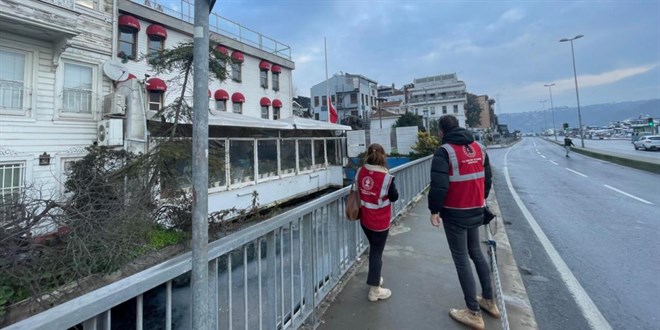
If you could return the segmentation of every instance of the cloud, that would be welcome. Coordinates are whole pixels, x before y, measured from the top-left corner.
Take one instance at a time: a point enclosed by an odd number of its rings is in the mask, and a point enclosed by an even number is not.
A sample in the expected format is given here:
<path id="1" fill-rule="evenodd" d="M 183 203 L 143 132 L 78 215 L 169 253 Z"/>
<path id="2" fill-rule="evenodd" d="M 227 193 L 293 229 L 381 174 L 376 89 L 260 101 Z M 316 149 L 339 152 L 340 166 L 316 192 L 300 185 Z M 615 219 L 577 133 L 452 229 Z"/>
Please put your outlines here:
<path id="1" fill-rule="evenodd" d="M 593 87 L 611 84 L 616 82 L 648 72 L 657 67 L 658 63 L 619 69 L 598 74 L 584 75 L 578 75 L 578 88 L 584 88 Z M 532 83 L 517 87 L 506 88 L 509 94 L 523 96 L 522 98 L 535 100 L 540 97 L 545 97 L 549 91 L 542 87 L 550 82 L 545 81 L 537 81 Z M 552 89 L 557 95 L 565 91 L 574 91 L 575 87 L 574 76 L 557 80 L 551 82 L 555 84 Z"/>
<path id="2" fill-rule="evenodd" d="M 497 22 L 491 24 L 486 27 L 487 30 L 494 30 L 499 28 L 505 25 L 511 24 L 517 22 L 521 20 L 526 16 L 524 10 L 518 8 L 514 8 L 506 11 L 500 16 Z"/>

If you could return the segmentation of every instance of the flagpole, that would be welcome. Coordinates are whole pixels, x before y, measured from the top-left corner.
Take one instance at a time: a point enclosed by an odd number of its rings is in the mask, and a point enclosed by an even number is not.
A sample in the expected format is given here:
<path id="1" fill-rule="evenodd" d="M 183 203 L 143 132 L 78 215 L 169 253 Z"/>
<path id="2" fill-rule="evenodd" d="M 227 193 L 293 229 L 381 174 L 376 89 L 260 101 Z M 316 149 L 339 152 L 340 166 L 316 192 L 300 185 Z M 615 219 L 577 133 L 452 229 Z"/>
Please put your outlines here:
<path id="1" fill-rule="evenodd" d="M 330 117 L 330 103 L 329 86 L 328 75 L 327 54 L 327 48 L 326 37 L 324 37 L 324 44 L 325 64 L 325 69 L 326 89 L 326 98 L 327 116 L 327 120 L 329 123 L 331 122 Z"/>

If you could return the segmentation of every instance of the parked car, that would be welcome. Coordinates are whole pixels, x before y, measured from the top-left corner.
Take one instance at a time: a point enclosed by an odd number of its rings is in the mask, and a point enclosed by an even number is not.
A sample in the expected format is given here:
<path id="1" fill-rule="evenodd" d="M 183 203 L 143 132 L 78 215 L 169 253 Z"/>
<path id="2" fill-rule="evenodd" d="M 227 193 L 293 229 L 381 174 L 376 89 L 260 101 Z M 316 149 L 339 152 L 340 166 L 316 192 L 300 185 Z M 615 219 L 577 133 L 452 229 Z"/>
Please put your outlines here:
<path id="1" fill-rule="evenodd" d="M 660 150 L 660 135 L 648 135 L 642 137 L 636 141 L 633 142 L 635 149 L 636 150 L 640 149 L 649 150 Z"/>

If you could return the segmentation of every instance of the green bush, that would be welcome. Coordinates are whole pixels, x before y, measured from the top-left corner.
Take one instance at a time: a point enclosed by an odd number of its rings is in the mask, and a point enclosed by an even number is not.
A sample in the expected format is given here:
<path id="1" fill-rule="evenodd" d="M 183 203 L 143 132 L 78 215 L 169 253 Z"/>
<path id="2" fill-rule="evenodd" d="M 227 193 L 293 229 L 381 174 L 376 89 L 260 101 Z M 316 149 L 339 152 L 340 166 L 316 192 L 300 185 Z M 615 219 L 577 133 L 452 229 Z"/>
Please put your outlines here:
<path id="1" fill-rule="evenodd" d="M 157 229 L 151 232 L 149 240 L 149 246 L 155 249 L 160 249 L 172 245 L 177 244 L 184 241 L 186 237 L 184 233 L 180 231 L 174 230 L 161 229 Z"/>

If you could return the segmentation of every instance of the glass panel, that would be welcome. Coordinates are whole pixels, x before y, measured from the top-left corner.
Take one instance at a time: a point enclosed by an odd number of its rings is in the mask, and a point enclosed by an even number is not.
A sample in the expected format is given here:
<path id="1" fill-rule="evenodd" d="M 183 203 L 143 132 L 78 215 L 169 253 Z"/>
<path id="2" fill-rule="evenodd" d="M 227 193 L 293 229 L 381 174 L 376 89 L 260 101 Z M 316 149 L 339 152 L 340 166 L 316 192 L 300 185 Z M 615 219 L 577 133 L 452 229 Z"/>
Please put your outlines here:
<path id="1" fill-rule="evenodd" d="M 278 120 L 280 117 L 280 108 L 274 108 L 273 111 L 273 120 Z"/>
<path id="2" fill-rule="evenodd" d="M 269 115 L 268 112 L 268 106 L 262 106 L 261 109 L 261 118 L 264 119 L 268 119 Z"/>
<path id="3" fill-rule="evenodd" d="M 179 141 L 173 141 L 163 142 L 159 147 L 158 151 L 163 160 L 162 167 L 160 171 L 161 175 L 161 196 L 166 198 L 171 196 L 176 190 L 188 188 L 192 187 L 192 147 L 191 140 L 181 140 Z"/>
<path id="4" fill-rule="evenodd" d="M 242 112 L 242 103 L 233 103 L 233 112 L 236 113 L 241 114 Z"/>
<path id="5" fill-rule="evenodd" d="M 295 140 L 281 140 L 281 152 L 280 150 L 281 157 L 281 169 L 283 174 L 294 173 L 296 168 L 296 155 Z"/>
<path id="6" fill-rule="evenodd" d="M 260 73 L 261 88 L 268 88 L 268 71 L 261 70 Z"/>
<path id="7" fill-rule="evenodd" d="M 272 76 L 272 80 L 273 90 L 279 90 L 279 74 L 273 74 Z"/>
<path id="8" fill-rule="evenodd" d="M 64 73 L 63 106 L 63 110 L 69 112 L 84 113 L 91 113 L 92 97 L 92 68 L 74 64 L 66 63 L 65 62 Z"/>
<path id="9" fill-rule="evenodd" d="M 299 156 L 299 165 L 300 171 L 311 170 L 312 166 L 312 141 L 305 139 L 298 140 Z"/>
<path id="10" fill-rule="evenodd" d="M 216 101 L 216 110 L 219 111 L 226 111 L 226 101 L 222 100 L 218 100 L 220 101 Z"/>
<path id="11" fill-rule="evenodd" d="M 149 54 L 156 53 L 163 49 L 163 42 L 164 41 L 160 40 L 149 39 L 148 44 L 148 52 Z"/>
<path id="12" fill-rule="evenodd" d="M 337 147 L 336 149 L 337 140 L 327 140 L 326 142 L 327 148 L 327 152 L 328 164 L 331 165 L 339 165 L 338 162 L 337 158 L 338 152 Z"/>
<path id="13" fill-rule="evenodd" d="M 235 184 L 243 182 L 249 182 L 254 180 L 254 141 L 246 141 L 230 140 L 230 170 L 231 184 Z"/>
<path id="14" fill-rule="evenodd" d="M 239 63 L 232 63 L 231 66 L 232 75 L 232 79 L 239 82 L 241 81 L 241 64 Z"/>
<path id="15" fill-rule="evenodd" d="M 208 166 L 209 184 L 209 188 L 215 187 L 226 186 L 226 170 L 225 155 L 226 149 L 224 140 L 209 140 L 209 155 Z"/>
<path id="16" fill-rule="evenodd" d="M 23 107 L 24 74 L 25 66 L 25 55 L 23 54 L 0 50 L 0 63 L 3 63 L 0 67 L 0 108 L 4 108 L 19 109 Z"/>
<path id="17" fill-rule="evenodd" d="M 325 145 L 324 140 L 314 140 L 314 162 L 315 168 L 320 168 L 325 166 Z"/>
<path id="18" fill-rule="evenodd" d="M 257 155 L 259 164 L 258 169 L 259 174 L 259 178 L 263 178 L 276 176 L 278 173 L 277 140 L 258 140 L 258 151 Z"/>

